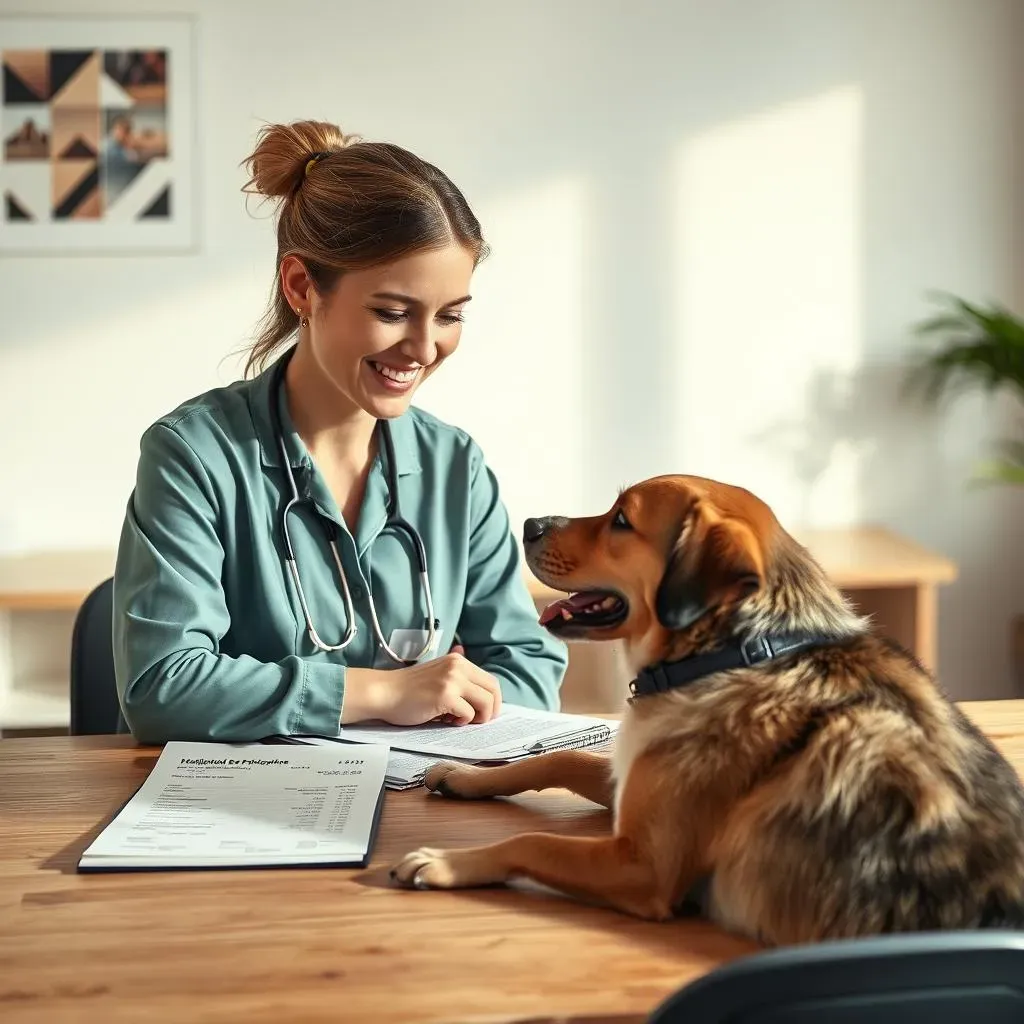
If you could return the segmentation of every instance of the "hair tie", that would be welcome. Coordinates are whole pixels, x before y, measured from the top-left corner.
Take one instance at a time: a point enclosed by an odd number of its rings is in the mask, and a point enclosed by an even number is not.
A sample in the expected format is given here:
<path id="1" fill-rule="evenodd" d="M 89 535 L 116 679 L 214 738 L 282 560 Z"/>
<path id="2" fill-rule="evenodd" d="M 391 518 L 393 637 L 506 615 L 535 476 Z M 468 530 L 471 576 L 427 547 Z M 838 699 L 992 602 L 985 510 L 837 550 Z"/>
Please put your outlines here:
<path id="1" fill-rule="evenodd" d="M 318 161 L 330 155 L 328 152 L 317 152 L 312 154 L 312 155 L 305 165 L 305 172 L 304 176 L 308 176 L 313 167 L 315 166 Z"/>

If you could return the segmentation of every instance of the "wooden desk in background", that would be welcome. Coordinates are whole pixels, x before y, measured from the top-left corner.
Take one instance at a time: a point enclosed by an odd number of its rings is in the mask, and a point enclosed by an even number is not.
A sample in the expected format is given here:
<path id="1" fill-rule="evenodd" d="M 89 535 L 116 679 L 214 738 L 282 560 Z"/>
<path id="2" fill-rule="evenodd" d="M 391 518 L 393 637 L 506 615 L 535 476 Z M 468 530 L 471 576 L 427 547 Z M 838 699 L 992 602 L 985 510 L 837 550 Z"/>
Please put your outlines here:
<path id="1" fill-rule="evenodd" d="M 74 871 L 79 854 L 143 780 L 155 761 L 156 749 L 136 747 L 130 737 L 52 738 L 0 740 L 0 1016 L 6 1024 L 54 1024 L 67 1020 L 123 1021 L 370 1022 L 377 1024 L 543 1024 L 551 1022 L 639 1024 L 666 995 L 720 964 L 757 948 L 696 919 L 653 924 L 551 894 L 497 889 L 412 893 L 390 887 L 386 869 L 403 853 L 420 845 L 448 846 L 488 842 L 536 828 L 572 835 L 595 835 L 608 829 L 609 813 L 567 793 L 552 792 L 484 802 L 451 802 L 416 791 L 387 794 L 377 846 L 369 869 L 199 871 L 79 875 Z M 1024 773 L 1024 700 L 960 705 Z"/>
<path id="2" fill-rule="evenodd" d="M 955 581 L 958 572 L 953 562 L 881 527 L 865 527 L 793 534 L 808 548 L 838 587 L 844 591 L 861 613 L 871 615 L 877 627 L 908 648 L 930 669 L 937 669 L 938 586 Z M 562 691 L 564 709 L 575 712 L 612 712 L 621 708 L 631 676 L 620 644 L 614 642 L 569 644 L 570 661 Z M 560 595 L 531 577 L 528 585 L 539 609 Z"/>
<path id="3" fill-rule="evenodd" d="M 74 613 L 93 587 L 113 573 L 116 555 L 112 548 L 0 557 L 0 729 L 67 727 L 69 717 L 67 666 Z M 880 527 L 860 527 L 799 535 L 839 586 L 846 590 L 863 612 L 873 614 L 878 624 L 932 667 L 936 665 L 937 587 L 956 578 L 956 566 L 950 561 Z M 563 709 L 572 712 L 616 712 L 621 708 L 630 677 L 617 644 L 570 644 L 570 665 L 563 690 Z M 528 575 L 528 584 L 539 608 L 554 598 L 556 594 Z"/>

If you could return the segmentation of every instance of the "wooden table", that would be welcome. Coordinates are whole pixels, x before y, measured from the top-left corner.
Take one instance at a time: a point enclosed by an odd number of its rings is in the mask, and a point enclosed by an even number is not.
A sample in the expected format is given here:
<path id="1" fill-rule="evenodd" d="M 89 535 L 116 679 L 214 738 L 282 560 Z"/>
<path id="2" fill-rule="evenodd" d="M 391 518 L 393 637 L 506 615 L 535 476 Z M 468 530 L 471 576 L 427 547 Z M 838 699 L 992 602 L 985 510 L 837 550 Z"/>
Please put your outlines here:
<path id="1" fill-rule="evenodd" d="M 900 642 L 932 670 L 937 670 L 938 588 L 957 579 L 957 567 L 951 560 L 881 526 L 863 526 L 831 530 L 794 532 L 794 536 L 812 553 L 835 584 L 846 594 L 862 614 L 871 615 L 876 627 Z M 620 710 L 632 675 L 626 663 L 621 643 L 611 642 L 599 644 L 569 644 L 570 662 L 562 689 L 563 708 L 569 712 L 596 713 Z M 531 577 L 528 584 L 538 610 L 560 595 Z"/>
<path id="2" fill-rule="evenodd" d="M 608 828 L 608 812 L 567 794 L 554 792 L 480 803 L 444 801 L 419 791 L 389 793 L 371 868 L 363 870 L 279 870 L 83 875 L 74 872 L 79 854 L 146 776 L 158 753 L 125 737 L 55 738 L 0 740 L 0 1018 L 7 1024 L 53 1024 L 60 1021 L 321 1021 L 384 1024 L 539 1024 L 561 1021 L 637 1024 L 670 992 L 722 962 L 755 950 L 751 944 L 697 920 L 652 924 L 541 892 L 497 889 L 414 893 L 390 887 L 386 869 L 399 855 L 419 845 L 454 845 L 490 841 L 538 827 L 566 834 L 593 835 Z M 962 704 L 1018 767 L 1024 770 L 1024 700 Z"/>
<path id="3" fill-rule="evenodd" d="M 76 858 L 145 777 L 159 751 L 138 747 L 130 737 L 49 737 L 0 740 L 0 1019 L 6 1024 L 53 1024 L 61 1020 L 135 1021 L 321 1021 L 384 1024 L 472 1024 L 558 1020 L 636 1022 L 676 986 L 753 947 L 700 922 L 652 924 L 533 891 L 408 892 L 391 887 L 386 870 L 402 853 L 424 844 L 453 845 L 493 840 L 538 826 L 565 834 L 592 835 L 608 828 L 608 812 L 567 793 L 534 794 L 507 801 L 460 803 L 427 796 L 425 791 L 388 792 L 373 864 L 366 870 L 284 870 L 76 875 Z"/>

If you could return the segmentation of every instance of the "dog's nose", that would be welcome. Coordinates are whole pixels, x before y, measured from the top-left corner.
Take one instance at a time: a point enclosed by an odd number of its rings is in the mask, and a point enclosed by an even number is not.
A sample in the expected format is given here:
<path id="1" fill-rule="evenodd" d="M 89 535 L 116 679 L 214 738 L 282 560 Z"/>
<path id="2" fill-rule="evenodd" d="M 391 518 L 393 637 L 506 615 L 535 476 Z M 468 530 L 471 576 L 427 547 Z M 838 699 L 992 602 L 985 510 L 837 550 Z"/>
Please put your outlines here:
<path id="1" fill-rule="evenodd" d="M 549 520 L 537 518 L 527 518 L 524 524 L 523 533 L 524 541 L 528 543 L 534 542 L 540 539 L 543 535 L 547 527 Z"/>
<path id="2" fill-rule="evenodd" d="M 570 521 L 564 517 L 556 516 L 548 516 L 541 518 L 530 518 L 525 521 L 523 531 L 524 542 L 528 544 L 537 542 L 546 534 L 552 530 L 565 527 Z"/>

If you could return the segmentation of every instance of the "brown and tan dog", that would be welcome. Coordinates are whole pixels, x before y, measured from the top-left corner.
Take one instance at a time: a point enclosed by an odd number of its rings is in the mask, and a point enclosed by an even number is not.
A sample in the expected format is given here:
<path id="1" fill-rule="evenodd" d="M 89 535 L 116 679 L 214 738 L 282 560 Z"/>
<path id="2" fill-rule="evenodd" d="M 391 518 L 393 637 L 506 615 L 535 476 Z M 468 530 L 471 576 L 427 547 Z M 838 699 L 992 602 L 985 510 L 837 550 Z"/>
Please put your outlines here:
<path id="1" fill-rule="evenodd" d="M 707 914 L 725 926 L 771 945 L 906 930 L 1024 926 L 1024 789 L 1011 767 L 903 648 L 871 632 L 805 549 L 783 530 L 766 504 L 742 489 L 695 477 L 658 477 L 624 491 L 609 513 L 592 518 L 529 520 L 524 531 L 528 562 L 541 581 L 573 595 L 544 611 L 549 630 L 567 639 L 623 639 L 638 675 L 610 761 L 594 753 L 563 751 L 491 769 L 439 764 L 428 774 L 427 786 L 450 797 L 481 798 L 561 786 L 614 809 L 614 831 L 607 838 L 574 838 L 534 832 L 481 848 L 412 851 L 392 871 L 402 884 L 429 889 L 488 885 L 523 878 L 651 920 L 670 918 L 697 881 L 708 880 Z"/>

